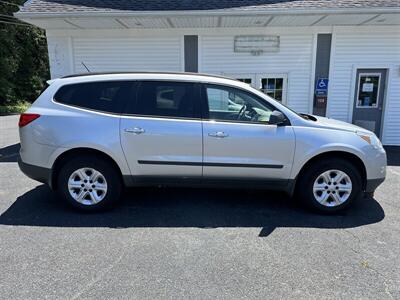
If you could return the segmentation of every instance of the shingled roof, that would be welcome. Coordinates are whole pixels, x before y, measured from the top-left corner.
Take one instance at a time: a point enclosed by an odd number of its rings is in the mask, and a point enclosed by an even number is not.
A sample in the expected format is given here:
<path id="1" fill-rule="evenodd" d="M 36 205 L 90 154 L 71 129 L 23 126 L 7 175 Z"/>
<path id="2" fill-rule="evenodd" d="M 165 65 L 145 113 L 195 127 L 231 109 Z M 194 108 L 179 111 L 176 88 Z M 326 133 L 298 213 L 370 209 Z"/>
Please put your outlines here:
<path id="1" fill-rule="evenodd" d="M 270 10 L 295 9 L 302 10 L 337 9 L 400 8 L 400 0 L 28 0 L 20 9 L 19 13 L 47 13 L 102 12 L 133 11 L 133 12 L 152 11 L 181 11 L 185 10 L 194 11 L 214 10 L 231 11 L 244 10 L 242 11 L 255 10 Z"/>

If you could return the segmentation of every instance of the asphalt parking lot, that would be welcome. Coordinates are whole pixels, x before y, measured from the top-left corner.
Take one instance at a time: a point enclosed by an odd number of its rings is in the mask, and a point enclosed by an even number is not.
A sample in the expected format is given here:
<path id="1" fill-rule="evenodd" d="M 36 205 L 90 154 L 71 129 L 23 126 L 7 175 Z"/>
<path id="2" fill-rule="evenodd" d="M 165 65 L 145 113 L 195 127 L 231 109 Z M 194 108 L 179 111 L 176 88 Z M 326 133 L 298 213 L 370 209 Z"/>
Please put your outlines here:
<path id="1" fill-rule="evenodd" d="M 284 194 L 262 191 L 140 188 L 126 192 L 120 205 L 110 213 L 82 214 L 69 209 L 45 186 L 24 176 L 17 167 L 18 149 L 17 116 L 0 117 L 0 299 L 58 298 L 65 299 L 107 298 L 132 299 L 243 299 L 289 298 L 304 299 L 348 298 L 353 299 L 400 299 L 400 151 L 390 155 L 387 179 L 377 191 L 374 198 L 365 199 L 350 210 L 335 216 L 316 215 L 304 210 Z"/>

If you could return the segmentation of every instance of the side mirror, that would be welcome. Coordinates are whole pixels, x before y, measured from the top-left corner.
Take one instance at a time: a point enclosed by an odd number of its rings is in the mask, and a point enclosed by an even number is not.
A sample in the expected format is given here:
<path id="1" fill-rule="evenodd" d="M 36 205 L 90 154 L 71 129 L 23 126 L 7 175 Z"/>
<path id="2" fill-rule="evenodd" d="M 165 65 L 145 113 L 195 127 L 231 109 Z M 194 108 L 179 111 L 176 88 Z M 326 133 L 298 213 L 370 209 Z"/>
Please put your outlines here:
<path id="1" fill-rule="evenodd" d="M 285 116 L 279 111 L 276 110 L 272 112 L 269 119 L 269 124 L 273 125 L 277 125 L 279 126 L 284 124 L 286 120 Z"/>

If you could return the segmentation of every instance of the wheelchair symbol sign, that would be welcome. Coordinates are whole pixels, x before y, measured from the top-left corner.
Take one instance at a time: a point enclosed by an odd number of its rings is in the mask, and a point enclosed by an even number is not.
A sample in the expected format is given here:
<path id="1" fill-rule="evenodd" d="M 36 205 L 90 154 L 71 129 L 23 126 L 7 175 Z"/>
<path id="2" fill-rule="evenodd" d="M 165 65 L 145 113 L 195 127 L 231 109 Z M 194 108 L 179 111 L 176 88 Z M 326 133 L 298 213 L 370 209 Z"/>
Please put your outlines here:
<path id="1" fill-rule="evenodd" d="M 327 79 L 318 79 L 316 84 L 315 93 L 318 95 L 327 95 L 328 88 L 328 84 L 329 80 Z"/>

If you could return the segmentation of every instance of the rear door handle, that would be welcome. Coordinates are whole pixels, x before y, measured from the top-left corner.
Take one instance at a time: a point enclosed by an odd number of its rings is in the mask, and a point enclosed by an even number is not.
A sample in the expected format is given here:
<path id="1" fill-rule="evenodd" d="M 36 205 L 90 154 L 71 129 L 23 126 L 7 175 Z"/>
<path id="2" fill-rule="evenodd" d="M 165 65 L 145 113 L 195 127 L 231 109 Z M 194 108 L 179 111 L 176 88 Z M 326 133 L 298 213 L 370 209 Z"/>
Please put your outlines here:
<path id="1" fill-rule="evenodd" d="M 137 135 L 140 134 L 144 133 L 146 131 L 142 128 L 138 127 L 133 127 L 135 128 L 127 128 L 126 127 L 125 132 L 129 133 L 133 133 Z"/>
<path id="2" fill-rule="evenodd" d="M 220 131 L 214 133 L 211 133 L 208 134 L 210 137 L 223 138 L 230 136 L 224 132 Z"/>

